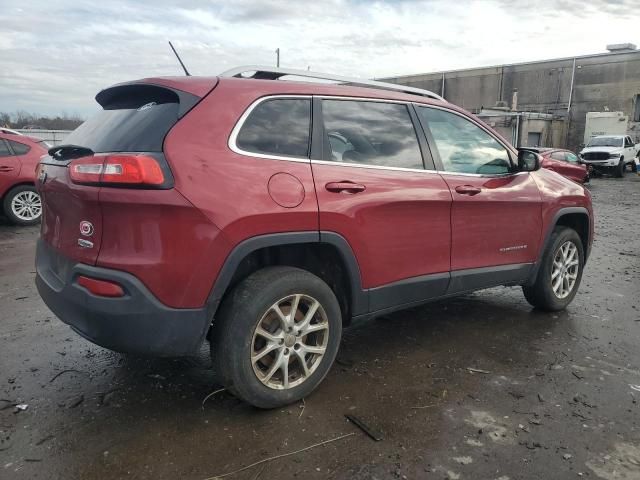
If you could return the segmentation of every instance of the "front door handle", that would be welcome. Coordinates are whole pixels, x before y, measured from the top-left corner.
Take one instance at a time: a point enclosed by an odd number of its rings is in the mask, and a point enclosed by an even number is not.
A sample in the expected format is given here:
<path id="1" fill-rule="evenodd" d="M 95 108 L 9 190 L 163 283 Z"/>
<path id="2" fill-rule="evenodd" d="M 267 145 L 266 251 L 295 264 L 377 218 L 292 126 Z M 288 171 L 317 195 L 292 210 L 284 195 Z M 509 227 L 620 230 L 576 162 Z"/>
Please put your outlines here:
<path id="1" fill-rule="evenodd" d="M 0 166 L 0 172 L 8 172 L 13 171 L 13 167 L 9 166 Z"/>
<path id="2" fill-rule="evenodd" d="M 473 196 L 481 192 L 481 188 L 470 185 L 460 185 L 455 188 L 455 191 L 460 194 Z"/>
<path id="3" fill-rule="evenodd" d="M 336 193 L 348 193 L 352 194 L 365 191 L 366 188 L 365 185 L 355 183 L 348 181 L 343 181 L 339 182 L 330 182 L 325 185 L 325 190 Z"/>

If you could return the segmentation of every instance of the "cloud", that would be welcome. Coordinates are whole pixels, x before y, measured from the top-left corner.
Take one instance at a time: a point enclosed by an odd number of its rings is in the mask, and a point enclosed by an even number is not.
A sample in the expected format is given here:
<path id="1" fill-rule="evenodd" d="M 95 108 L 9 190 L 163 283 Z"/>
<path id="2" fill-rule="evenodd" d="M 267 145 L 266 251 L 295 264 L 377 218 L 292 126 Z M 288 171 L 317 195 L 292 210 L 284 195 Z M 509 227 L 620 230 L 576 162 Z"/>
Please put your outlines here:
<path id="1" fill-rule="evenodd" d="M 638 41 L 640 35 L 631 0 L 581 2 L 577 0 L 549 0 L 515 4 L 507 0 L 472 1 L 418 0 L 371 1 L 359 0 L 332 0 L 309 2 L 294 0 L 240 0 L 232 2 L 185 0 L 114 0 L 99 3 L 92 0 L 34 0 L 4 7 L 0 11 L 0 59 L 0 111 L 28 110 L 38 113 L 79 113 L 87 116 L 98 107 L 92 99 L 99 90 L 111 84 L 142 77 L 182 74 L 166 40 L 172 40 L 192 74 L 214 75 L 234 66 L 246 64 L 275 64 L 275 48 L 281 48 L 283 66 L 372 78 L 585 54 L 603 51 L 606 44 Z"/>

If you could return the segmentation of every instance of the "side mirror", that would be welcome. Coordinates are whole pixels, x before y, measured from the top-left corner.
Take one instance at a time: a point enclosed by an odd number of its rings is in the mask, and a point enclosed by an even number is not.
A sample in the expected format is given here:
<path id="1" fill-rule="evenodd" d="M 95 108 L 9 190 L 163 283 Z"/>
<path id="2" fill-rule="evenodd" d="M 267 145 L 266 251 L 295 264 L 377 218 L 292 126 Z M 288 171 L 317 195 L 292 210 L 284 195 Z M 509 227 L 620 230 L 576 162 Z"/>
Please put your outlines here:
<path id="1" fill-rule="evenodd" d="M 530 172 L 538 170 L 540 167 L 541 162 L 540 157 L 537 153 L 527 150 L 519 150 L 518 155 L 518 166 L 520 171 L 525 171 Z"/>

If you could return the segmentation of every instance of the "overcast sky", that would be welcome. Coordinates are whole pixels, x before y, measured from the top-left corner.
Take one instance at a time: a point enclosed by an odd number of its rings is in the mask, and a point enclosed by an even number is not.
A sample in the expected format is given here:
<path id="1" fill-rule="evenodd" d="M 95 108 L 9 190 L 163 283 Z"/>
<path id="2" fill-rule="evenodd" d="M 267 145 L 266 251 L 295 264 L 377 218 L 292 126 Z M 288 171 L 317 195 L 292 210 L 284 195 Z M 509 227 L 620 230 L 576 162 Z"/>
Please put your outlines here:
<path id="1" fill-rule="evenodd" d="M 603 52 L 607 43 L 640 42 L 638 0 L 557 0 L 517 2 L 506 0 L 482 1 L 456 0 L 397 0 L 393 1 L 335 0 L 308 2 L 304 0 L 201 1 L 189 0 L 30 0 L 26 2 L 4 2 L 0 12 L 0 111 L 24 110 L 35 113 L 54 114 L 63 112 L 90 115 L 97 107 L 93 97 L 101 89 L 114 83 L 149 76 L 176 75 L 182 73 L 166 42 L 171 39 L 193 75 L 214 75 L 234 66 L 249 64 L 275 65 L 275 48 L 280 47 L 282 67 L 301 68 L 369 78 L 482 66 Z"/>

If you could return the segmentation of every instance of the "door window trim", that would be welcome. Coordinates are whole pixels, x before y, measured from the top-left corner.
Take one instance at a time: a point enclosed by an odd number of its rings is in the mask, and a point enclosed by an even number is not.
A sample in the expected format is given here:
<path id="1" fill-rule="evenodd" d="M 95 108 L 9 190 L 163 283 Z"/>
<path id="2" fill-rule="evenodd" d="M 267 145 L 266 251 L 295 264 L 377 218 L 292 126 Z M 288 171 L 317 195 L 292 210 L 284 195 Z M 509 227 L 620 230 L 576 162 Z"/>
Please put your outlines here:
<path id="1" fill-rule="evenodd" d="M 285 156 L 252 152 L 241 149 L 237 144 L 237 138 L 244 124 L 255 108 L 264 102 L 275 99 L 309 99 L 311 104 L 311 110 L 309 136 L 309 144 L 313 143 L 313 121 L 313 106 L 312 95 L 303 95 L 279 94 L 277 95 L 270 95 L 258 98 L 245 110 L 236 123 L 228 139 L 228 147 L 235 153 L 245 156 L 275 160 L 283 160 L 287 161 L 309 163 L 310 157 Z"/>
<path id="2" fill-rule="evenodd" d="M 446 175 L 464 176 L 485 178 L 504 177 L 512 175 L 516 175 L 522 173 L 528 174 L 530 172 L 521 172 L 515 171 L 504 173 L 489 174 L 467 173 L 446 171 L 440 158 L 436 143 L 431 131 L 427 125 L 420 118 L 416 110 L 416 114 L 426 137 L 436 169 L 439 174 Z M 458 116 L 470 122 L 482 130 L 497 142 L 505 148 L 509 157 L 512 167 L 517 167 L 516 155 L 512 147 L 499 138 L 494 135 L 488 128 L 472 118 L 459 112 L 438 105 L 424 104 L 413 102 L 414 108 L 422 107 L 423 108 L 430 108 L 444 111 Z M 431 145 L 436 146 L 436 148 L 432 150 Z"/>
<path id="3" fill-rule="evenodd" d="M 363 97 L 357 97 L 330 95 L 314 95 L 314 137 L 320 140 L 312 144 L 312 163 L 376 169 L 414 172 L 435 171 L 435 166 L 429 145 L 419 123 L 419 120 L 414 110 L 411 102 Z M 423 168 L 412 168 L 360 163 L 338 162 L 326 159 L 324 150 L 325 146 L 325 140 L 328 140 L 327 134 L 324 127 L 324 118 L 322 114 L 322 102 L 325 100 L 352 101 L 376 103 L 382 103 L 399 104 L 405 106 L 414 131 L 420 152 Z"/>
<path id="4" fill-rule="evenodd" d="M 506 149 L 509 155 L 512 165 L 516 165 L 514 149 L 492 133 L 488 128 L 470 117 L 454 110 L 437 105 L 416 102 L 410 101 L 338 95 L 280 94 L 273 94 L 258 98 L 251 103 L 239 118 L 231 132 L 227 143 L 230 150 L 240 155 L 263 159 L 348 167 L 383 170 L 430 173 L 432 174 L 464 176 L 485 178 L 502 177 L 513 175 L 527 174 L 530 172 L 511 172 L 500 174 L 482 174 L 453 172 L 445 171 L 439 157 L 439 152 L 431 147 L 436 144 L 430 131 L 424 124 L 415 110 L 418 107 L 438 109 L 461 117 L 479 127 Z M 414 128 L 422 154 L 425 169 L 414 169 L 410 168 L 329 161 L 323 160 L 318 147 L 318 142 L 322 147 L 322 141 L 318 139 L 317 117 L 321 114 L 316 105 L 324 99 L 330 99 L 347 100 L 402 104 L 407 106 L 413 123 L 416 119 L 419 124 L 414 124 Z M 281 156 L 257 153 L 243 150 L 236 145 L 236 140 L 239 133 L 246 120 L 254 109 L 263 102 L 272 99 L 311 99 L 311 115 L 310 156 L 306 157 Z M 434 168 L 426 168 L 429 157 Z M 415 118 L 410 114 L 413 107 Z M 321 131 L 325 129 L 320 123 Z"/>
<path id="5" fill-rule="evenodd" d="M 429 173 L 441 173 L 435 167 L 434 159 L 428 142 L 416 113 L 412 112 L 413 102 L 409 101 L 337 95 L 281 94 L 273 94 L 257 98 L 250 104 L 237 121 L 230 134 L 227 144 L 230 150 L 240 155 L 264 159 L 337 166 L 384 170 Z M 322 159 L 322 137 L 324 130 L 321 114 L 321 103 L 323 99 L 366 101 L 384 103 L 402 104 L 407 107 L 422 155 L 423 165 L 430 163 L 431 168 L 415 169 L 411 168 L 328 161 Z M 240 131 L 253 110 L 263 102 L 274 99 L 302 99 L 311 99 L 311 128 L 310 141 L 311 145 L 309 157 L 282 156 L 246 151 L 237 146 L 236 142 Z"/>

